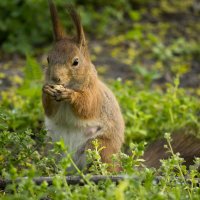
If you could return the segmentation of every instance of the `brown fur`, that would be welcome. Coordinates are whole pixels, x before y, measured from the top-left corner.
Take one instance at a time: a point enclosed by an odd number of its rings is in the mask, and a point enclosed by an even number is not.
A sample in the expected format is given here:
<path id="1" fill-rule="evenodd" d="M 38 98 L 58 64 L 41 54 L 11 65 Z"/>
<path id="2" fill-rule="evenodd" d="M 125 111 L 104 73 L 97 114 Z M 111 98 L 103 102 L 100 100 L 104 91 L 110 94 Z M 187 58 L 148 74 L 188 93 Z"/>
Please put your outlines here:
<path id="1" fill-rule="evenodd" d="M 200 139 L 192 135 L 177 133 L 172 135 L 172 140 L 171 144 L 174 152 L 175 153 L 179 152 L 181 157 L 184 158 L 185 162 L 184 164 L 188 167 L 189 165 L 193 164 L 193 161 L 195 157 L 200 157 Z M 161 165 L 160 160 L 161 159 L 166 159 L 170 157 L 172 153 L 167 153 L 165 148 L 163 146 L 167 144 L 165 139 L 161 139 L 156 141 L 149 145 L 144 154 L 144 156 L 145 164 L 149 167 L 153 167 L 157 168 Z"/>
<path id="2" fill-rule="evenodd" d="M 50 95 L 49 95 L 44 92 L 42 94 L 42 101 L 45 112 L 46 115 L 49 116 L 54 115 L 57 111 L 58 103 L 54 101 L 52 101 Z"/>
<path id="3" fill-rule="evenodd" d="M 101 153 L 102 162 L 110 163 L 112 155 L 119 152 L 124 140 L 124 123 L 119 106 L 112 92 L 99 80 L 94 66 L 91 61 L 87 46 L 83 29 L 80 21 L 80 17 L 72 7 L 68 8 L 69 13 L 75 25 L 77 33 L 76 37 L 69 37 L 64 31 L 59 21 L 55 5 L 49 0 L 50 11 L 52 19 L 55 42 L 54 46 L 48 56 L 48 66 L 45 73 L 45 83 L 43 87 L 43 94 L 42 99 L 46 117 L 51 120 L 48 124 L 54 123 L 53 128 L 57 128 L 54 132 L 55 135 L 61 132 L 66 141 L 72 137 L 71 141 L 75 141 L 73 137 L 70 133 L 81 131 L 78 137 L 83 138 L 83 143 L 75 149 L 76 153 L 74 159 L 77 163 L 77 165 L 82 167 L 82 163 L 84 163 L 84 149 L 92 148 L 90 141 L 96 137 L 100 142 L 101 146 L 105 146 Z M 172 136 L 173 141 L 172 146 L 175 153 L 179 151 L 181 155 L 186 161 L 186 166 L 192 163 L 194 156 L 200 156 L 200 140 L 191 135 L 177 134 Z M 164 159 L 170 156 L 163 147 L 166 142 L 161 139 L 151 144 L 147 149 L 144 155 L 145 164 L 150 167 L 160 167 L 160 159 Z M 73 66 L 73 62 L 78 58 L 78 66 Z M 120 169 L 117 165 L 113 171 L 117 171 Z M 75 137 L 75 139 L 81 141 L 81 139 Z M 66 134 L 62 132 L 66 129 Z M 63 113 L 65 111 L 70 113 Z"/>
<path id="4" fill-rule="evenodd" d="M 77 44 L 80 44 L 78 45 L 82 46 L 86 47 L 86 41 L 83 29 L 81 23 L 80 17 L 77 13 L 72 6 L 68 6 L 67 9 L 69 14 L 73 21 L 74 22 L 77 34 L 76 40 Z"/>
<path id="5" fill-rule="evenodd" d="M 54 130 L 53 136 L 61 131 L 68 143 L 68 135 L 73 142 L 73 136 L 69 133 L 80 131 L 84 132 L 80 136 L 85 142 L 84 138 L 88 138 L 86 142 L 83 143 L 81 147 L 77 147 L 75 157 L 78 167 L 84 158 L 82 148 L 84 147 L 90 148 L 89 142 L 91 139 L 98 138 L 101 144 L 106 147 L 102 152 L 101 155 L 103 162 L 111 162 L 111 155 L 119 152 L 124 140 L 124 123 L 119 106 L 112 92 L 99 80 L 94 66 L 91 62 L 87 46 L 83 29 L 80 21 L 80 17 L 72 7 L 68 8 L 69 13 L 75 25 L 77 33 L 76 37 L 70 37 L 63 34 L 63 30 L 59 21 L 55 6 L 52 1 L 49 0 L 55 38 L 55 43 L 53 48 L 48 55 L 48 66 L 45 73 L 45 83 L 43 87 L 43 105 L 46 117 L 48 118 L 47 128 L 51 126 L 51 132 L 56 126 L 58 130 Z M 78 65 L 73 67 L 73 62 L 78 58 Z M 63 113 L 65 109 L 67 113 L 70 110 L 69 116 L 64 114 Z M 66 134 L 62 132 L 66 127 Z M 71 116 L 71 119 L 64 119 L 68 117 Z M 64 124 L 69 122 L 69 126 Z M 76 139 L 81 142 L 79 138 Z"/>
<path id="6" fill-rule="evenodd" d="M 48 0 L 49 2 L 50 13 L 51 15 L 52 23 L 54 31 L 54 38 L 57 42 L 58 41 L 64 37 L 65 35 L 65 33 L 62 27 L 57 14 L 57 10 L 55 6 L 52 1 L 53 0 Z"/>

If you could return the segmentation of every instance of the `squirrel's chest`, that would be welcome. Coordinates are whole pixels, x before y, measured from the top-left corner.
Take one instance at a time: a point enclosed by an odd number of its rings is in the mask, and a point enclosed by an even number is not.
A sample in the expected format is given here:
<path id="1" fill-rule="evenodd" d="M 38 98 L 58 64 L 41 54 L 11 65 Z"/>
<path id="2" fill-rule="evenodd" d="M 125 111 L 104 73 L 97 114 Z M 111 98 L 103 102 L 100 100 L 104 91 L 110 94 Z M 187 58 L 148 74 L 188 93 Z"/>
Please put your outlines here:
<path id="1" fill-rule="evenodd" d="M 65 104 L 64 104 L 62 105 L 61 105 L 58 111 L 54 117 L 50 118 L 46 117 L 45 120 L 46 130 L 47 128 L 48 133 L 53 140 L 53 141 L 57 141 L 61 139 L 63 139 L 65 143 L 66 146 L 68 146 L 70 152 L 74 152 L 74 153 L 82 147 L 88 140 L 88 139 L 96 137 L 98 134 L 98 126 L 99 128 L 98 122 L 91 120 L 84 120 L 80 119 L 76 116 L 74 114 L 71 109 L 69 105 Z"/>

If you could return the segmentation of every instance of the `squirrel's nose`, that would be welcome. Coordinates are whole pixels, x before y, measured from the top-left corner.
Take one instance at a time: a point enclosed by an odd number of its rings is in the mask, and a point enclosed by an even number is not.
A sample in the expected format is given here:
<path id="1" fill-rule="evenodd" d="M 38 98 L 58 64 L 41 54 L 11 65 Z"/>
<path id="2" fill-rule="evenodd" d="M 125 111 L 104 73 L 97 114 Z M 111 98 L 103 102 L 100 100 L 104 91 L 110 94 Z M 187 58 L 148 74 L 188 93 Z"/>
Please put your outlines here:
<path id="1" fill-rule="evenodd" d="M 60 78 L 56 76 L 53 76 L 52 79 L 52 81 L 56 83 L 60 83 Z"/>

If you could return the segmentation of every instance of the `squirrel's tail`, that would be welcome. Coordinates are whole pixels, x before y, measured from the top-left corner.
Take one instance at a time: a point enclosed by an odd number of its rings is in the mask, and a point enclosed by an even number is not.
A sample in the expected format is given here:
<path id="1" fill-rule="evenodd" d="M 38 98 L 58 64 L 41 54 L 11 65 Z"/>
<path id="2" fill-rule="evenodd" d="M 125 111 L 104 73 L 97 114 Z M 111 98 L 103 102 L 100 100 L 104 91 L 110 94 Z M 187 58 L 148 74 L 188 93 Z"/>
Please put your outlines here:
<path id="1" fill-rule="evenodd" d="M 180 157 L 184 158 L 185 162 L 184 165 L 188 166 L 194 163 L 193 162 L 195 157 L 200 157 L 200 139 L 196 137 L 193 135 L 186 134 L 182 134 L 178 133 L 179 134 L 174 134 L 171 136 L 172 140 L 171 145 L 174 152 L 175 153 L 179 152 L 180 153 Z M 171 156 L 171 153 L 165 151 L 168 151 L 164 147 L 167 143 L 165 139 L 159 139 L 154 142 L 148 146 L 144 154 L 143 158 L 145 161 L 145 165 L 148 167 L 153 167 L 158 168 L 161 164 L 160 159 L 166 159 Z"/>

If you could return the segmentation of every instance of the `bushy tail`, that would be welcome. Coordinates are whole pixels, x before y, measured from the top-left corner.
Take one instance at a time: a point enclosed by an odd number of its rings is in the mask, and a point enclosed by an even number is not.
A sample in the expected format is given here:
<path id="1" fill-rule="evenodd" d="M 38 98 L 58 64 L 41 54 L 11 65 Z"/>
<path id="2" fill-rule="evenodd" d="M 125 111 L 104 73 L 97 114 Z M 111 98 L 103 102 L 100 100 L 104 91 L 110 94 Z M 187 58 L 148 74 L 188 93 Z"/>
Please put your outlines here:
<path id="1" fill-rule="evenodd" d="M 174 152 L 175 153 L 179 152 L 180 153 L 180 157 L 184 158 L 185 162 L 184 165 L 188 166 L 192 164 L 195 157 L 200 157 L 200 139 L 192 135 L 177 133 L 179 134 L 174 134 L 171 136 L 172 140 L 171 144 Z M 160 160 L 161 159 L 166 159 L 170 157 L 172 153 L 166 152 L 165 148 L 164 147 L 167 143 L 165 139 L 159 139 L 154 142 L 148 146 L 145 152 L 143 157 L 145 161 L 145 165 L 148 167 L 153 167 L 157 168 L 161 165 Z"/>

